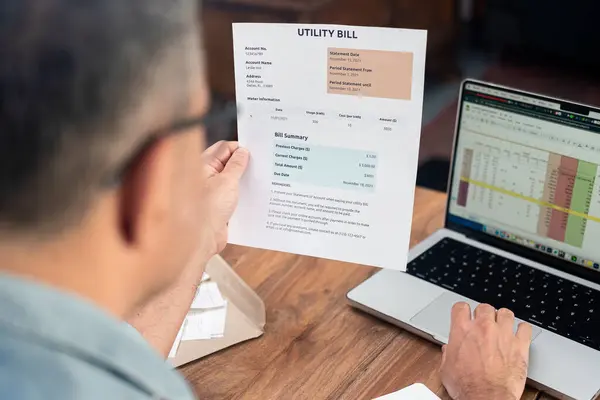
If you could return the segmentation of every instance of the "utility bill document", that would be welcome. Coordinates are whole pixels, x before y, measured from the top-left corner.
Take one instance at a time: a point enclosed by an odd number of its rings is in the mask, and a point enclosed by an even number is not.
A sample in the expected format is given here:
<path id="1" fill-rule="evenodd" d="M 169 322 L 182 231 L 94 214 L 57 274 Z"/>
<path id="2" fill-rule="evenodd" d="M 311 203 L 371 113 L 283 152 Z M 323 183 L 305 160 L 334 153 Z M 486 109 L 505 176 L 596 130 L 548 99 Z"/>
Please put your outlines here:
<path id="1" fill-rule="evenodd" d="M 230 243 L 387 268 L 405 270 L 410 235 L 422 115 L 426 42 L 426 31 L 344 26 L 242 23 L 233 25 L 239 143 L 251 152 L 251 161 L 241 184 L 239 206 L 229 225 Z"/>

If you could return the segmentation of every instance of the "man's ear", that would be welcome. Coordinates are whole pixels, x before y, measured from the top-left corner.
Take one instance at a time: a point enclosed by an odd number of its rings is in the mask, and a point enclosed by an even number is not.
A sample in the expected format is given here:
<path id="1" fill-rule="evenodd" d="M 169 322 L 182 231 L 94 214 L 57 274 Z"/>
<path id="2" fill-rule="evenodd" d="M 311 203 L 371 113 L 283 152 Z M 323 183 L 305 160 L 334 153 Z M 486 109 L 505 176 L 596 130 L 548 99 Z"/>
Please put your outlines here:
<path id="1" fill-rule="evenodd" d="M 121 236 L 131 246 L 150 246 L 157 239 L 153 236 L 160 235 L 161 227 L 168 223 L 168 217 L 171 204 L 171 191 L 176 168 L 175 164 L 176 158 L 173 138 L 165 138 L 156 141 L 145 149 L 133 163 L 123 180 L 120 192 L 119 213 Z"/>

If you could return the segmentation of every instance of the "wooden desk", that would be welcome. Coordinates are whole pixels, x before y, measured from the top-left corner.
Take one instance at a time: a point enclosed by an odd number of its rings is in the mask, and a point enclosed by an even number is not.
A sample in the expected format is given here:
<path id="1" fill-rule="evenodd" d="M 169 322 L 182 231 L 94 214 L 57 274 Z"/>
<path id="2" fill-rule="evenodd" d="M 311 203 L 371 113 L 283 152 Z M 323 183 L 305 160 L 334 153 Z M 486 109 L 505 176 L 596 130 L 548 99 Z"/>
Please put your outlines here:
<path id="1" fill-rule="evenodd" d="M 374 273 L 376 269 L 362 266 L 301 256 L 233 246 L 229 246 L 223 254 L 239 274 L 265 301 L 267 308 L 267 326 L 263 337 L 230 348 L 184 367 L 182 371 L 195 388 L 200 399 L 371 399 L 400 389 L 415 382 L 422 382 L 444 399 L 449 398 L 442 387 L 437 370 L 440 362 L 440 348 L 407 332 L 350 308 L 344 299 L 347 291 Z M 442 226 L 445 203 L 445 195 L 417 188 L 411 243 L 415 244 Z M 527 390 L 524 399 L 531 400 L 538 398 L 537 391 Z"/>

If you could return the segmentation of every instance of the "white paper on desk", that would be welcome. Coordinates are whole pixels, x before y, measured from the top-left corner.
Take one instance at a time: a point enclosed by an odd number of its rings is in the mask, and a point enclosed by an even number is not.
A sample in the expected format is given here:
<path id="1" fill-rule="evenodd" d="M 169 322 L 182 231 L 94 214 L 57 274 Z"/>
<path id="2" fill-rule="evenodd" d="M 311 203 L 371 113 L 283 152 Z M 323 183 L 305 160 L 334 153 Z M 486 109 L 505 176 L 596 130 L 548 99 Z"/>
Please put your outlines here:
<path id="1" fill-rule="evenodd" d="M 421 125 L 427 31 L 380 28 L 295 24 L 237 24 L 233 24 L 239 143 L 251 151 L 251 161 L 242 182 L 239 206 L 229 225 L 229 238 L 231 243 L 401 270 L 405 270 L 411 227 Z"/>
<path id="2" fill-rule="evenodd" d="M 441 399 L 428 389 L 425 385 L 421 384 L 415 384 L 397 392 L 393 393 L 380 397 L 374 400 L 439 400 Z"/>
<path id="3" fill-rule="evenodd" d="M 170 351 L 168 358 L 172 358 L 176 357 L 180 342 L 181 342 L 184 330 L 185 330 L 186 322 L 185 319 L 182 324 Z"/>
<path id="4" fill-rule="evenodd" d="M 182 339 L 183 341 L 194 340 L 207 340 L 224 337 L 227 308 L 226 302 L 223 307 L 199 311 L 190 311 L 186 318 L 186 325 Z"/>
<path id="5" fill-rule="evenodd" d="M 191 306 L 192 309 L 206 309 L 223 307 L 226 302 L 222 296 L 218 287 L 218 283 L 210 281 L 212 282 L 202 282 L 199 287 L 196 294 Z"/>

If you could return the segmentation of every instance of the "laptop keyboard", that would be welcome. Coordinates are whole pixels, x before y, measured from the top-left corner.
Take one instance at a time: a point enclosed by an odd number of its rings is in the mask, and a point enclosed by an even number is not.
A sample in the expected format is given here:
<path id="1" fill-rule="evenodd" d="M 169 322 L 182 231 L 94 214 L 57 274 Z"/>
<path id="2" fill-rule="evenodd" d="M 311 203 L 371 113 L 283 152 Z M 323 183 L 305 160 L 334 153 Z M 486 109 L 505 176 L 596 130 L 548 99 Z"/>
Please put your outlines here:
<path id="1" fill-rule="evenodd" d="M 494 254 L 455 240 L 446 238 L 408 264 L 407 273 L 437 285 L 481 303 L 487 303 L 497 308 L 509 308 L 519 318 L 600 351 L 600 292 Z"/>

